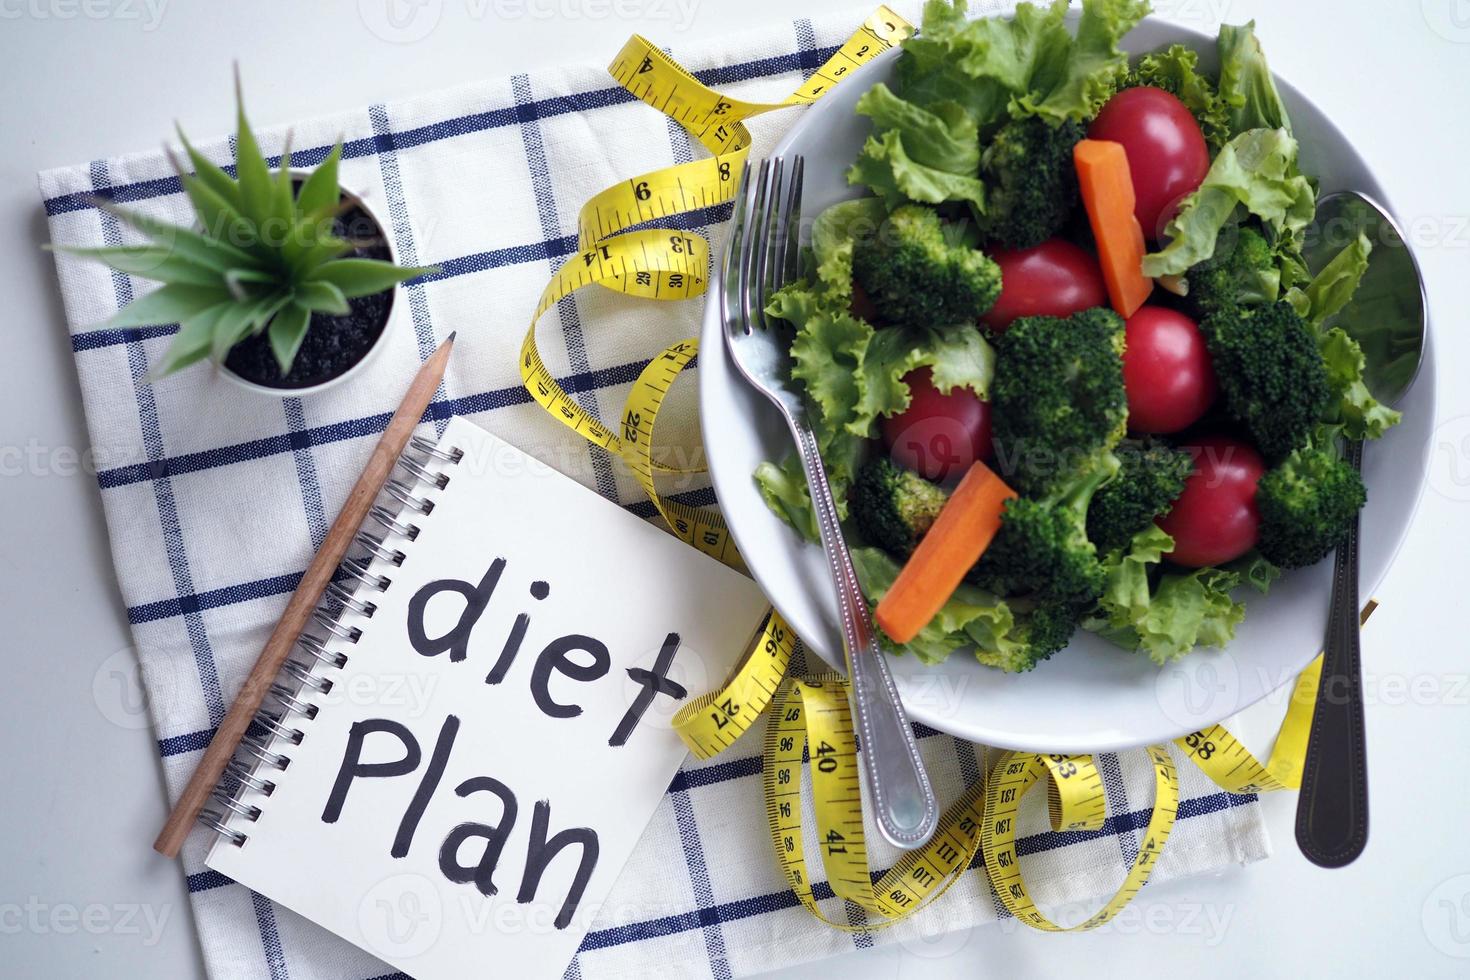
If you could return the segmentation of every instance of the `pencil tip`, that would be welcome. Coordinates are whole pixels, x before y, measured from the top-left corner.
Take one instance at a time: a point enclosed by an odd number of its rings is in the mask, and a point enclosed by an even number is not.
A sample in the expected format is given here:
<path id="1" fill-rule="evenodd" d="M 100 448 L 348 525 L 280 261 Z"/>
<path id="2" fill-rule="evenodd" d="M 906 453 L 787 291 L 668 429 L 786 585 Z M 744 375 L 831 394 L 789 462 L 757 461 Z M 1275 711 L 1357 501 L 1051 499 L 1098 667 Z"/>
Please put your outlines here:
<path id="1" fill-rule="evenodd" d="M 454 341 L 457 335 L 457 330 L 451 332 L 448 336 L 445 341 L 446 344 L 451 343 Z"/>

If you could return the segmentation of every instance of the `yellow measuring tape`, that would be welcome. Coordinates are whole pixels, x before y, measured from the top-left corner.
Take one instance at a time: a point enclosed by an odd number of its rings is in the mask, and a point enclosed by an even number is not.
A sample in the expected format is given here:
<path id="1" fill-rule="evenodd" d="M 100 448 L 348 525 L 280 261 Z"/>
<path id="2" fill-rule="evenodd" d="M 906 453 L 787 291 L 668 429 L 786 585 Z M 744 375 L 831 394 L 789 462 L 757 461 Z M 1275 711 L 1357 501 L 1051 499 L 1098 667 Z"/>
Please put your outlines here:
<path id="1" fill-rule="evenodd" d="M 772 609 L 726 685 L 685 705 L 673 720 L 675 729 L 697 758 L 708 759 L 724 751 L 761 717 L 767 717 L 762 778 L 775 858 L 793 891 L 810 914 L 839 930 L 871 930 L 894 924 L 938 898 L 980 858 L 991 885 L 1013 916 L 1038 930 L 1062 931 L 1094 929 L 1116 915 L 1148 881 L 1175 821 L 1179 795 L 1176 766 L 1167 745 L 1146 748 L 1155 777 L 1155 803 L 1136 856 L 1117 892 L 1082 924 L 1060 927 L 1036 908 L 1021 875 L 1015 830 L 1022 798 L 1044 780 L 1052 829 L 1095 832 L 1105 827 L 1107 804 L 1101 776 L 1091 756 L 1007 752 L 946 811 L 934 838 L 874 879 L 864 837 L 860 768 L 845 679 L 833 674 L 798 679 L 787 675 L 798 639 Z M 671 301 L 702 295 L 708 286 L 710 244 L 698 233 L 638 226 L 731 201 L 752 140 L 742 121 L 764 112 L 813 102 L 855 69 L 912 33 L 911 24 L 881 6 L 810 79 L 782 103 L 751 103 L 725 96 L 707 87 L 640 35 L 629 39 L 608 70 L 639 99 L 679 122 L 713 156 L 634 177 L 605 189 L 586 203 L 578 215 L 579 254 L 567 259 L 544 289 L 521 349 L 521 379 L 536 402 L 583 437 L 624 461 L 676 536 L 728 565 L 741 563 L 728 529 L 719 515 L 668 498 L 657 490 L 657 476 L 686 471 L 657 464 L 653 454 L 654 425 L 673 383 L 699 350 L 696 339 L 675 344 L 652 359 L 630 389 L 619 422 L 610 427 L 575 401 L 558 383 L 536 349 L 536 326 L 542 316 L 581 288 L 594 284 L 640 298 Z M 1297 788 L 1320 674 L 1320 657 L 1298 678 L 1286 718 L 1268 761 L 1263 764 L 1219 724 L 1175 740 L 1176 749 L 1224 790 L 1240 794 Z M 827 884 L 835 894 L 877 919 L 859 924 L 833 921 L 822 912 L 805 858 L 807 839 L 803 818 L 803 766 L 810 783 L 816 842 Z"/>
<path id="2" fill-rule="evenodd" d="M 629 40 L 608 70 L 632 94 L 680 122 L 714 157 L 648 173 L 610 187 L 589 200 L 578 213 L 579 254 L 568 259 L 544 289 L 521 349 L 521 373 L 524 384 L 539 404 L 587 439 L 615 455 L 625 456 L 623 438 L 580 406 L 562 388 L 540 358 L 535 339 L 536 324 L 547 311 L 580 288 L 594 283 L 637 297 L 666 300 L 683 299 L 702 294 L 708 285 L 709 247 L 703 236 L 666 229 L 624 229 L 661 218 L 731 201 L 752 139 L 742 120 L 767 112 L 813 102 L 844 76 L 913 32 L 911 25 L 887 8 L 882 7 L 790 97 L 779 103 L 752 103 L 725 97 L 700 82 L 650 42 L 637 35 Z"/>

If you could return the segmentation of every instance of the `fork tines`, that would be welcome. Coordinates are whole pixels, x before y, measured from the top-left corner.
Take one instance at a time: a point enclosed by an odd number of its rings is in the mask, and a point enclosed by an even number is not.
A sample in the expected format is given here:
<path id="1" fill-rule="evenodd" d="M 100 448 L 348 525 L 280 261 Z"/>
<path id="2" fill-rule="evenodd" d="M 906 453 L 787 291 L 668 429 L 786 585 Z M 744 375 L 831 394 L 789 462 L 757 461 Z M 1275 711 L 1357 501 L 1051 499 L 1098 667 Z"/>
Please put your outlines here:
<path id="1" fill-rule="evenodd" d="M 734 200 L 731 236 L 725 260 L 724 292 L 727 329 L 747 333 L 765 327 L 764 310 L 770 295 L 797 276 L 799 265 L 800 212 L 804 167 L 804 159 L 799 155 L 788 158 L 777 157 L 760 162 L 752 181 L 750 164 L 745 167 Z"/>

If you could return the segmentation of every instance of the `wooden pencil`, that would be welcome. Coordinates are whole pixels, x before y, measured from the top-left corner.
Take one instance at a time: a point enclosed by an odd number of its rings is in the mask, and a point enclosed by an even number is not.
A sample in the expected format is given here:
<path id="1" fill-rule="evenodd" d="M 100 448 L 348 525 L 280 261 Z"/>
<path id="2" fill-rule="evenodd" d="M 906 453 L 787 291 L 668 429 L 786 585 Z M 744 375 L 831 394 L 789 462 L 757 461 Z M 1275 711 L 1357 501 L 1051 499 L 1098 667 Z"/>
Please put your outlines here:
<path id="1" fill-rule="evenodd" d="M 280 619 L 154 843 L 155 850 L 171 858 L 176 856 L 241 740 L 331 580 L 441 382 L 456 336 L 452 332 L 440 347 L 423 363 L 318 551 L 299 584 Z"/>

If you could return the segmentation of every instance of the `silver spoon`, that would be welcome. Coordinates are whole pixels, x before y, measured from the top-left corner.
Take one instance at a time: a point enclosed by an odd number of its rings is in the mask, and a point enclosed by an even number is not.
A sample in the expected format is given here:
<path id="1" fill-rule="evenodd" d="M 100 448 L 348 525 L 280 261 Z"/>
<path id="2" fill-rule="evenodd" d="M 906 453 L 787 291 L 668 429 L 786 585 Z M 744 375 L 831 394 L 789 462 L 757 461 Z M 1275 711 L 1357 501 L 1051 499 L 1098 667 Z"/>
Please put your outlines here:
<path id="1" fill-rule="evenodd" d="M 1338 868 L 1355 861 L 1366 845 L 1369 822 L 1366 755 L 1359 636 L 1359 527 L 1356 519 L 1336 553 L 1334 581 L 1321 678 L 1306 755 L 1296 817 L 1295 837 L 1304 856 L 1321 867 Z M 1368 270 L 1352 302 L 1332 320 L 1361 344 L 1366 358 L 1365 380 L 1373 396 L 1385 404 L 1395 405 L 1412 386 L 1421 365 L 1425 342 L 1427 301 L 1418 265 L 1398 225 L 1382 206 L 1357 192 L 1347 191 L 1324 196 L 1319 202 L 1313 235 L 1309 235 L 1306 259 L 1314 273 L 1362 231 L 1373 244 Z M 1347 447 L 1347 462 L 1361 470 L 1363 444 L 1352 440 Z"/>

